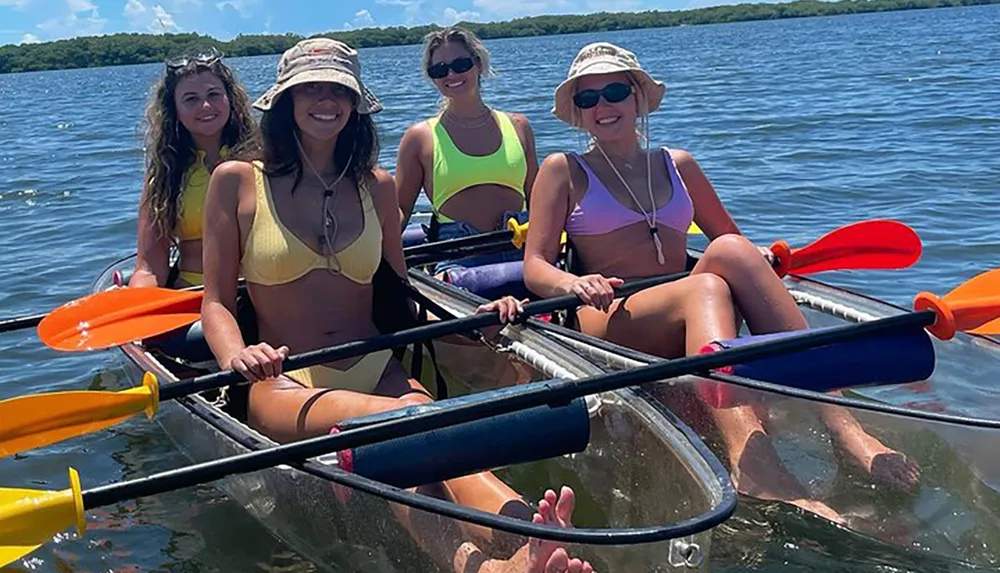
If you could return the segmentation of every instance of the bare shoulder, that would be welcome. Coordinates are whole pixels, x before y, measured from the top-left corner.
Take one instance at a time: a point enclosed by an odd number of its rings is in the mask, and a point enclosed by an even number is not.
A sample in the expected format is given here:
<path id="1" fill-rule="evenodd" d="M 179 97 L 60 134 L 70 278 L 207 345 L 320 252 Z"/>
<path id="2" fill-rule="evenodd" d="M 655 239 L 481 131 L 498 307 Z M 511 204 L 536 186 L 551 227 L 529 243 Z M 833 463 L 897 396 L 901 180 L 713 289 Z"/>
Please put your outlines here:
<path id="1" fill-rule="evenodd" d="M 519 113 L 513 112 L 503 112 L 509 117 L 511 121 L 514 126 L 523 129 L 530 129 L 530 122 L 525 115 Z"/>
<path id="2" fill-rule="evenodd" d="M 697 162 L 692 154 L 686 150 L 674 148 L 667 148 L 668 153 L 678 168 L 691 167 L 697 166 Z"/>
<path id="3" fill-rule="evenodd" d="M 381 168 L 377 168 L 372 171 L 373 180 L 369 185 L 369 191 L 377 211 L 381 213 L 398 210 L 398 201 L 396 193 L 395 182 L 393 176 L 387 171 Z"/>
<path id="4" fill-rule="evenodd" d="M 408 143 L 410 146 L 421 143 L 428 139 L 431 135 L 431 128 L 427 120 L 416 123 L 407 128 L 401 140 L 400 146 L 401 148 Z"/>
<path id="5" fill-rule="evenodd" d="M 562 177 L 567 178 L 570 176 L 572 167 L 575 162 L 570 161 L 569 154 L 560 152 L 548 155 L 543 161 L 540 167 L 540 171 L 545 171 L 552 177 Z"/>
<path id="6" fill-rule="evenodd" d="M 253 179 L 255 167 L 250 163 L 243 161 L 230 160 L 223 162 L 216 166 L 212 173 L 212 178 L 217 179 L 220 183 L 228 185 L 237 184 L 245 180 Z"/>

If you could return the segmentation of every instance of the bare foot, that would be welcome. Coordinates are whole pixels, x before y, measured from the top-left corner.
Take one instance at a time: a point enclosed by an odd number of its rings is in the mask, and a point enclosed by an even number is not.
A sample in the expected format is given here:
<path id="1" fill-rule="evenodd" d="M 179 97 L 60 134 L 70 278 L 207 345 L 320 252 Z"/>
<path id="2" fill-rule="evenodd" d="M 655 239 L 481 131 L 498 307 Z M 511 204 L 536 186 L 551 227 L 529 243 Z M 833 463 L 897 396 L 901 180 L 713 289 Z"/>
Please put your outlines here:
<path id="1" fill-rule="evenodd" d="M 873 455 L 866 460 L 858 460 L 871 476 L 875 482 L 893 491 L 903 492 L 910 491 L 920 480 L 921 475 L 919 466 L 904 454 L 879 444 L 884 450 Z"/>
<path id="2" fill-rule="evenodd" d="M 840 514 L 824 503 L 817 500 L 809 499 L 807 490 L 784 465 L 777 454 L 769 437 L 762 432 L 755 432 L 748 439 L 741 454 L 738 459 L 731 459 L 733 482 L 739 492 L 752 497 L 764 500 L 784 501 L 836 523 L 843 525 L 847 523 Z"/>
<path id="3" fill-rule="evenodd" d="M 491 560 L 482 564 L 479 573 L 594 573 L 591 563 L 575 558 L 570 558 L 562 543 L 553 541 L 531 538 L 510 560 Z M 552 489 L 546 491 L 532 520 L 535 524 L 545 524 L 568 528 L 572 527 L 571 518 L 575 505 L 575 494 L 571 488 L 563 486 L 558 496 Z"/>

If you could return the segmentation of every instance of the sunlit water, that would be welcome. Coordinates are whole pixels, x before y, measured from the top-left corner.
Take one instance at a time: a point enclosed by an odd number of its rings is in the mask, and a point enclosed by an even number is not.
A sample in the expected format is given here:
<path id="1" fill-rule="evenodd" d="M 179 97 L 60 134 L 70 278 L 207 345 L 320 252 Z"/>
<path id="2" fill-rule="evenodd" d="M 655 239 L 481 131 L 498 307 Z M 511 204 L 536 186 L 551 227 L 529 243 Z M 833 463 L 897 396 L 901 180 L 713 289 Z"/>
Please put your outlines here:
<path id="1" fill-rule="evenodd" d="M 582 138 L 549 115 L 553 92 L 577 50 L 589 41 L 610 39 L 636 51 L 645 67 L 669 86 L 663 108 L 651 119 L 653 142 L 693 152 L 745 233 L 763 245 L 780 238 L 799 246 L 838 226 L 861 219 L 894 218 L 913 226 L 923 239 L 924 253 L 918 265 L 904 271 L 834 273 L 823 278 L 905 306 L 919 289 L 942 293 L 997 263 L 1000 165 L 1000 6 L 980 7 L 496 41 L 488 42 L 497 76 L 487 82 L 487 100 L 497 108 L 526 114 L 533 124 L 540 159 L 555 151 L 580 149 Z M 147 94 L 161 67 L 147 65 L 0 76 L 0 272 L 6 279 L 0 303 L 6 317 L 43 311 L 86 293 L 93 278 L 110 262 L 133 251 L 142 159 L 139 124 Z M 12 570 L 79 571 L 308 571 L 314 569 L 213 488 L 205 486 L 91 512 L 87 539 L 51 544 Z M 107 431 L 0 462 L 2 486 L 63 488 L 69 464 L 80 470 L 85 488 L 180 466 L 186 462 L 157 426 L 138 419 Z M 717 531 L 714 562 L 718 569 L 784 570 L 783 566 L 837 571 L 836 560 L 803 561 L 801 548 L 783 538 L 812 538 L 835 555 L 866 545 L 854 537 L 788 511 L 761 525 L 759 511 L 742 509 L 733 522 Z M 114 353 L 57 354 L 44 348 L 30 331 L 2 335 L 0 342 L 0 398 L 48 390 L 113 386 L 122 374 Z M 387 107 L 377 118 L 383 138 L 383 165 L 392 168 L 397 142 L 409 123 L 434 113 L 437 95 L 419 74 L 419 46 L 363 50 L 365 79 Z M 253 97 L 261 93 L 274 78 L 277 56 L 231 60 Z M 921 571 L 919 559 L 878 549 L 865 554 L 866 571 L 880 562 Z"/>

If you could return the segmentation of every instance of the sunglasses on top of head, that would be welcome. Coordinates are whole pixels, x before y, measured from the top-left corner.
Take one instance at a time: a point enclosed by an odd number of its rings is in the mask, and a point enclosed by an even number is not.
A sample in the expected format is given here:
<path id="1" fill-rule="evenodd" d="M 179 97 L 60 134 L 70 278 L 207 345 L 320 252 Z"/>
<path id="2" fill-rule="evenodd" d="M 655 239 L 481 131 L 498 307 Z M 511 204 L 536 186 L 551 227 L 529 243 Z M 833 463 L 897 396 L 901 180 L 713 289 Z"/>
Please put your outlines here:
<path id="1" fill-rule="evenodd" d="M 172 71 L 186 67 L 193 63 L 204 66 L 209 66 L 221 60 L 224 55 L 215 48 L 213 46 L 208 52 L 199 54 L 192 56 L 185 56 L 169 59 L 164 62 L 167 69 Z"/>
<path id="2" fill-rule="evenodd" d="M 581 109 L 589 109 L 596 106 L 602 96 L 608 103 L 618 103 L 628 98 L 632 92 L 632 88 L 628 83 L 616 82 L 607 85 L 599 90 L 593 89 L 583 90 L 574 94 L 573 99 L 575 105 Z"/>
<path id="3" fill-rule="evenodd" d="M 454 71 L 457 75 L 468 71 L 474 67 L 475 61 L 470 57 L 459 57 L 450 62 L 439 62 L 428 67 L 427 72 L 429 77 L 433 79 L 442 79 L 448 76 L 449 70 Z"/>

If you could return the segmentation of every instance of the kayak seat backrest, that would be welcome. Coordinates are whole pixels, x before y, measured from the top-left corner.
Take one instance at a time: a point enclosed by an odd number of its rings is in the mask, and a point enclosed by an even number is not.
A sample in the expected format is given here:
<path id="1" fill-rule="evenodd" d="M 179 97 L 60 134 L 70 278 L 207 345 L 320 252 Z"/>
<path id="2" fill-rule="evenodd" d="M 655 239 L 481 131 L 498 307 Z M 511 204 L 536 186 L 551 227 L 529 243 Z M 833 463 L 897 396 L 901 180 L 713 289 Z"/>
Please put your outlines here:
<path id="1" fill-rule="evenodd" d="M 488 300 L 494 300 L 507 295 L 520 299 L 529 298 L 535 298 L 525 285 L 523 279 L 523 260 L 490 264 L 467 268 L 455 268 L 445 271 L 444 281 L 469 291 Z"/>

